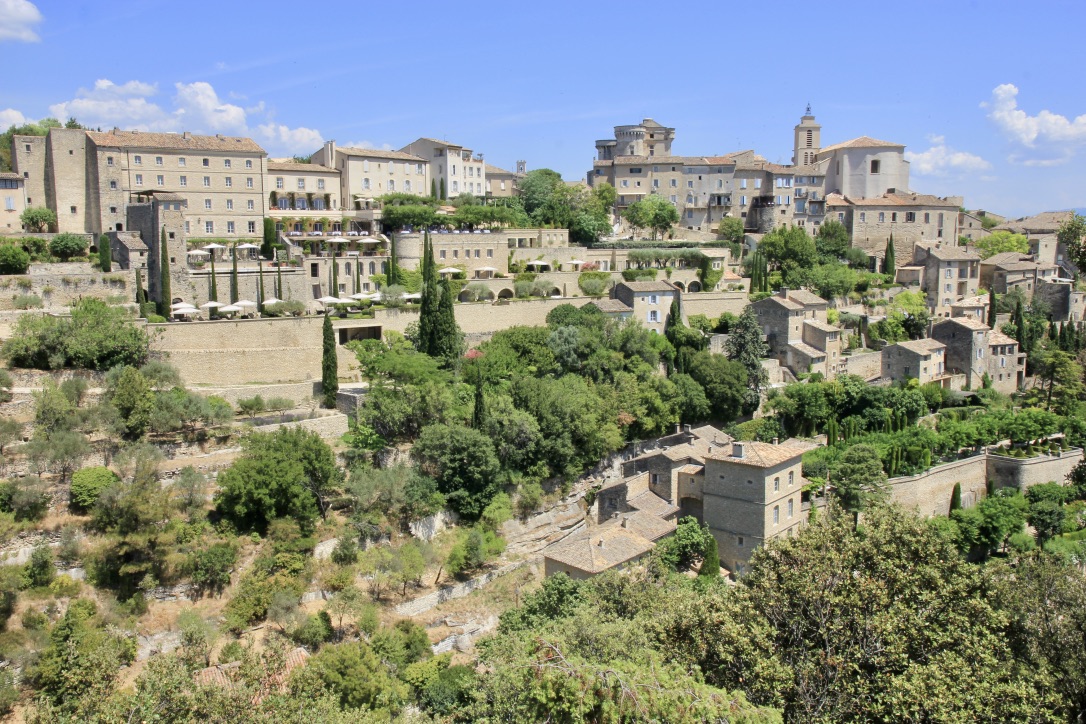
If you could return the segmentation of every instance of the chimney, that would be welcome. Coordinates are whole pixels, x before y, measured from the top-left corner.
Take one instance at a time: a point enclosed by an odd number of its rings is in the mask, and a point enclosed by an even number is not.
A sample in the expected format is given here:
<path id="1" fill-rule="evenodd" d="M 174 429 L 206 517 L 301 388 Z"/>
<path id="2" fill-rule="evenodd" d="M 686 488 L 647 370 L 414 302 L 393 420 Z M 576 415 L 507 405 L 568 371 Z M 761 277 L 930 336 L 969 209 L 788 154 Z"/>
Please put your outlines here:
<path id="1" fill-rule="evenodd" d="M 597 544 L 596 544 L 599 548 L 603 548 L 604 546 L 604 542 L 602 536 L 597 542 Z"/>
<path id="2" fill-rule="evenodd" d="M 681 432 L 681 427 L 679 423 L 675 423 L 675 434 L 677 434 Z M 689 426 L 687 426 L 688 430 Z"/>
<path id="3" fill-rule="evenodd" d="M 623 517 L 621 524 L 621 528 L 628 529 L 629 527 L 629 517 L 627 516 L 628 517 Z"/>
<path id="4" fill-rule="evenodd" d="M 736 441 L 732 443 L 732 457 L 739 459 L 744 459 L 745 455 L 744 443 Z"/>
<path id="5" fill-rule="evenodd" d="M 183 138 L 187 140 L 191 140 L 193 134 L 189 131 L 185 131 L 184 133 L 183 131 Z"/>
<path id="6" fill-rule="evenodd" d="M 709 444 L 707 453 L 710 457 L 713 453 L 713 446 Z"/>
<path id="7" fill-rule="evenodd" d="M 690 431 L 691 433 L 692 426 L 689 424 L 684 424 L 683 427 L 684 431 L 689 433 Z"/>
<path id="8" fill-rule="evenodd" d="M 774 445 L 778 445 L 779 443 L 779 439 L 778 437 L 774 437 L 772 441 L 773 446 Z"/>
<path id="9" fill-rule="evenodd" d="M 779 291 L 779 297 L 783 299 L 788 299 L 789 288 L 785 286 L 782 286 Z"/>

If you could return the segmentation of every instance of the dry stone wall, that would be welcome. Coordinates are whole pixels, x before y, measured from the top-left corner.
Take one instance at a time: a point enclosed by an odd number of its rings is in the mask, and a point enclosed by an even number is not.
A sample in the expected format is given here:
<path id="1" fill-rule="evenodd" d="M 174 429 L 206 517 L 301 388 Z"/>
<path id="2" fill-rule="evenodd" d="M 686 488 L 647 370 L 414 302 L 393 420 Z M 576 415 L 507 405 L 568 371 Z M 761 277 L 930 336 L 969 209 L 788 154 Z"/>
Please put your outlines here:
<path id="1" fill-rule="evenodd" d="M 46 308 L 66 308 L 82 297 L 92 297 L 116 301 L 120 298 L 134 303 L 135 287 L 134 271 L 118 270 L 108 273 L 97 272 L 86 262 L 50 264 L 32 264 L 27 275 L 0 275 L 0 311 L 15 310 L 14 301 L 18 295 L 34 295 L 41 298 Z"/>

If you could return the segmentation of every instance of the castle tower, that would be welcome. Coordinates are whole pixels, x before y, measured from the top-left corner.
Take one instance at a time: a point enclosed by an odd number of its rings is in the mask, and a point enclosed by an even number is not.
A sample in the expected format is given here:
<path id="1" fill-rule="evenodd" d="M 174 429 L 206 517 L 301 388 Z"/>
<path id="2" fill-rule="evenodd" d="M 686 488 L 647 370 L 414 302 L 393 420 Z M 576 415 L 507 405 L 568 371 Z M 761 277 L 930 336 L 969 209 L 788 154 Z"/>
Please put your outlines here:
<path id="1" fill-rule="evenodd" d="M 820 150 L 820 142 L 821 126 L 816 122 L 811 110 L 810 104 L 808 104 L 799 124 L 794 127 L 794 149 L 792 161 L 793 165 L 808 165 L 814 162 L 816 157 Z"/>

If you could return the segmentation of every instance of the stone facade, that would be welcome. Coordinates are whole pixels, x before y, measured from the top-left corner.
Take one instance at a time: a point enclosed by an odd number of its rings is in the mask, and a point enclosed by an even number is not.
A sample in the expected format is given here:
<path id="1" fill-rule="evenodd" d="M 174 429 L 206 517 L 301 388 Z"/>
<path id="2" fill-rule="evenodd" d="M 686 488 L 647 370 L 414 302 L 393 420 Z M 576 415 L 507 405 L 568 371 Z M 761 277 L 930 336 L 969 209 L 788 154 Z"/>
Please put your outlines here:
<path id="1" fill-rule="evenodd" d="M 22 228 L 20 216 L 27 207 L 24 180 L 20 174 L 12 172 L 0 172 L 0 233 L 14 234 L 19 232 Z"/>
<path id="2" fill-rule="evenodd" d="M 486 165 L 481 154 L 477 155 L 469 148 L 439 140 L 427 138 L 419 138 L 399 151 L 429 161 L 429 176 L 440 186 L 444 179 L 447 198 L 452 199 L 464 192 L 477 196 L 485 196 L 485 173 Z M 430 188 L 411 192 L 423 195 L 429 195 Z"/>
<path id="3" fill-rule="evenodd" d="M 979 277 L 980 255 L 954 244 L 948 245 L 937 243 L 919 243 L 913 247 L 913 265 L 924 267 L 923 285 L 928 305 L 934 316 L 951 317 L 951 304 L 964 299 L 977 296 Z"/>
<path id="4" fill-rule="evenodd" d="M 93 270 L 87 263 L 65 263 L 61 264 L 32 264 L 26 275 L 14 275 L 0 276 L 0 310 L 14 310 L 13 299 L 19 295 L 34 295 L 40 297 L 48 308 L 65 308 L 82 297 L 92 297 L 112 301 L 135 301 L 134 272 L 120 270 L 109 273 L 103 273 Z"/>
<path id="5" fill-rule="evenodd" d="M 850 233 L 853 246 L 862 249 L 870 256 L 880 259 L 884 258 L 887 242 L 893 237 L 896 258 L 900 264 L 913 257 L 914 245 L 919 242 L 944 240 L 949 244 L 956 246 L 958 209 L 962 201 L 961 197 L 941 197 L 894 190 L 872 198 L 854 198 L 839 194 L 829 194 L 827 202 L 828 215 L 844 224 Z"/>
<path id="6" fill-rule="evenodd" d="M 828 302 L 808 291 L 783 288 L 775 294 L 752 304 L 768 343 L 770 354 L 791 370 L 792 374 L 820 373 L 827 379 L 833 379 L 845 369 L 842 357 L 843 329 L 828 323 Z"/>
<path id="7" fill-rule="evenodd" d="M 1017 341 L 998 331 L 990 329 L 986 324 L 968 316 L 938 321 L 933 327 L 931 334 L 933 339 L 943 343 L 946 347 L 946 365 L 949 372 L 964 375 L 964 385 L 971 389 L 981 389 L 986 374 L 993 389 L 1006 394 L 1013 393 L 1025 384 L 1025 354 L 1020 354 Z"/>
<path id="8" fill-rule="evenodd" d="M 946 368 L 945 355 L 946 345 L 931 339 L 922 339 L 901 342 L 888 346 L 882 352 L 882 378 L 897 382 L 916 378 L 920 384 L 937 383 L 943 386 L 949 386 L 949 374 Z"/>

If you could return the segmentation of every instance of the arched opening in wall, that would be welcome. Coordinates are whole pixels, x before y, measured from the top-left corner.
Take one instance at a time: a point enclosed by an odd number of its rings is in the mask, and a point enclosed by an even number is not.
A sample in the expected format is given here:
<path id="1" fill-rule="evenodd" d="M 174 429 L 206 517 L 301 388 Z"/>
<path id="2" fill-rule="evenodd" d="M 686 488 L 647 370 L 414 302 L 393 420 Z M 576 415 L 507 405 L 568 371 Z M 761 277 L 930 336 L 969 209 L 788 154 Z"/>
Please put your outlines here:
<path id="1" fill-rule="evenodd" d="M 370 262 L 369 263 L 369 275 L 372 276 L 376 273 L 376 263 L 372 261 Z"/>
<path id="2" fill-rule="evenodd" d="M 458 296 L 458 300 L 461 302 L 473 302 L 477 300 L 474 293 L 467 290 L 463 290 Z"/>
<path id="3" fill-rule="evenodd" d="M 349 262 L 345 262 L 344 265 L 344 269 L 345 273 L 349 278 L 352 272 L 351 265 L 351 263 Z"/>
<path id="4" fill-rule="evenodd" d="M 680 511 L 678 515 L 681 518 L 689 516 L 693 516 L 697 520 L 699 524 L 703 523 L 703 501 L 699 499 L 690 497 L 682 497 L 679 502 Z"/>
<path id="5" fill-rule="evenodd" d="M 552 298 L 559 298 L 563 297 L 562 292 L 559 288 L 555 287 L 550 291 L 549 296 Z"/>
<path id="6" fill-rule="evenodd" d="M 700 292 L 702 289 L 700 282 L 696 281 L 690 281 L 687 291 L 692 293 L 695 292 Z"/>
<path id="7" fill-rule="evenodd" d="M 671 282 L 681 291 L 686 291 L 685 287 L 683 283 L 679 281 L 673 281 L 675 282 Z"/>
<path id="8" fill-rule="evenodd" d="M 503 288 L 498 293 L 498 299 L 512 299 L 514 296 L 514 290 L 507 288 Z"/>

